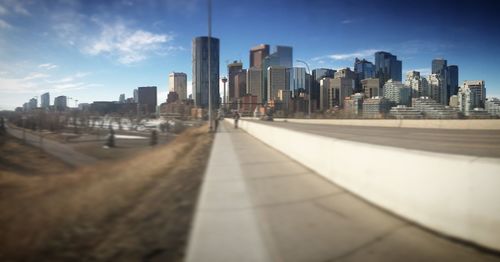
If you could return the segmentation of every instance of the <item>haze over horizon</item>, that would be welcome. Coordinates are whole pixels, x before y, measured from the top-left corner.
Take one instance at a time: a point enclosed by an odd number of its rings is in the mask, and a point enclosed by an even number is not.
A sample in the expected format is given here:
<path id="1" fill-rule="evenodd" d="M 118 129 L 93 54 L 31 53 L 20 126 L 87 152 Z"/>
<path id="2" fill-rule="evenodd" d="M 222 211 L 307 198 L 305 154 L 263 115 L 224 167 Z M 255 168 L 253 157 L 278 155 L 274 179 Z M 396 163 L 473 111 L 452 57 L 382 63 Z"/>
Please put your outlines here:
<path id="1" fill-rule="evenodd" d="M 206 0 L 135 1 L 131 0 L 111 1 L 28 1 L 0 0 L 0 110 L 12 109 L 45 92 L 51 92 L 51 104 L 55 96 L 64 95 L 77 99 L 80 103 L 105 100 L 115 101 L 122 92 L 129 98 L 136 87 L 153 85 L 158 87 L 158 103 L 165 102 L 167 92 L 168 74 L 173 71 L 188 73 L 188 93 L 191 93 L 191 42 L 194 37 L 207 34 Z M 375 51 L 389 51 L 403 61 L 403 74 L 411 70 L 416 70 L 427 76 L 430 72 L 431 60 L 438 57 L 447 59 L 449 65 L 459 65 L 459 84 L 466 80 L 486 80 L 487 97 L 500 96 L 500 81 L 496 75 L 500 68 L 495 58 L 500 57 L 500 37 L 497 32 L 500 22 L 495 13 L 498 4 L 494 1 L 457 2 L 453 1 L 325 1 L 291 1 L 281 0 L 241 2 L 213 0 L 213 36 L 221 39 L 220 75 L 227 75 L 226 63 L 233 60 L 242 60 L 244 67 L 248 68 L 248 52 L 251 47 L 263 43 L 274 46 L 278 44 L 292 46 L 294 59 L 301 59 L 310 63 L 311 69 L 321 67 L 331 68 L 352 67 L 355 57 L 365 58 L 373 62 Z M 74 107 L 74 100 L 68 103 Z"/>

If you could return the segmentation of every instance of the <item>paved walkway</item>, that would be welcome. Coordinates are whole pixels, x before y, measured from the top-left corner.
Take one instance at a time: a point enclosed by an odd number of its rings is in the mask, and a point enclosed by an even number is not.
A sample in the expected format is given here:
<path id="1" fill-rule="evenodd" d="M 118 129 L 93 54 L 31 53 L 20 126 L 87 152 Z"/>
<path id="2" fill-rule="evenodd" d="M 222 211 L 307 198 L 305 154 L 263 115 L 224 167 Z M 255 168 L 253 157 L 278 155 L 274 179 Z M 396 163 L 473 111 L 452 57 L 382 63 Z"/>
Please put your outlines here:
<path id="1" fill-rule="evenodd" d="M 202 188 L 188 248 L 187 261 L 451 261 L 500 261 L 500 258 L 489 255 L 430 233 L 406 221 L 393 216 L 365 202 L 242 131 L 233 129 L 228 123 L 222 123 L 215 139 Z"/>
<path id="2" fill-rule="evenodd" d="M 26 139 L 26 143 L 36 147 L 40 147 L 42 145 L 44 151 L 63 161 L 72 166 L 84 166 L 93 164 L 98 161 L 96 158 L 80 153 L 75 150 L 69 146 L 50 139 L 43 139 L 42 143 L 40 143 L 40 136 L 33 134 L 30 132 L 25 132 Z M 17 138 L 23 139 L 23 134 L 22 130 L 14 128 L 7 128 L 7 132 L 11 135 Z"/>

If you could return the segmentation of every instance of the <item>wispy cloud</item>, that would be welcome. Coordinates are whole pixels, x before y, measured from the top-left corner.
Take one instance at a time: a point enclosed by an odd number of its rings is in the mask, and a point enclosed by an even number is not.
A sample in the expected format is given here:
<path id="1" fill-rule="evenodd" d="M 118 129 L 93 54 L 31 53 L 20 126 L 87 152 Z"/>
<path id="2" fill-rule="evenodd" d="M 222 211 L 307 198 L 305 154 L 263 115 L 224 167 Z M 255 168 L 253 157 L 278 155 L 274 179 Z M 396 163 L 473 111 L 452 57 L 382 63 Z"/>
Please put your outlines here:
<path id="1" fill-rule="evenodd" d="M 10 0 L 3 0 L 1 5 L 0 6 L 0 13 L 1 15 L 10 14 L 16 14 L 27 15 L 25 16 L 31 15 L 29 11 L 27 9 L 25 5 L 30 3 L 26 1 Z"/>
<path id="2" fill-rule="evenodd" d="M 37 79 L 46 78 L 50 77 L 50 75 L 42 73 L 37 72 L 33 72 L 31 73 L 25 77 L 21 79 L 24 81 L 32 80 Z"/>
<path id="3" fill-rule="evenodd" d="M 150 54 L 155 53 L 164 52 L 174 48 L 173 46 L 164 47 L 163 45 L 172 40 L 174 36 L 167 34 L 157 34 L 139 29 L 136 30 L 128 28 L 123 23 L 117 23 L 112 25 L 103 25 L 99 37 L 93 40 L 84 48 L 84 52 L 93 55 L 105 54 L 117 58 L 118 62 L 125 64 L 129 64 L 141 61 L 147 58 Z"/>
<path id="4" fill-rule="evenodd" d="M 349 24 L 353 23 L 353 20 L 347 19 L 343 20 L 342 19 L 341 24 Z"/>
<path id="5" fill-rule="evenodd" d="M 12 25 L 11 25 L 7 22 L 4 20 L 0 19 L 0 29 L 8 29 L 12 28 Z"/>
<path id="6" fill-rule="evenodd" d="M 76 81 L 76 80 L 87 76 L 90 73 L 80 72 L 75 73 L 75 74 L 58 79 L 54 80 L 48 81 L 48 83 L 55 84 L 59 84 L 72 82 Z"/>
<path id="7" fill-rule="evenodd" d="M 4 15 L 7 14 L 7 9 L 1 5 L 0 6 L 0 15 Z"/>
<path id="8" fill-rule="evenodd" d="M 380 50 L 372 49 L 365 49 L 367 50 L 362 50 L 350 53 L 339 53 L 322 56 L 313 58 L 312 61 L 321 61 L 325 62 L 323 60 L 329 59 L 337 61 L 346 60 L 352 60 L 356 58 L 364 58 L 373 57 L 374 53 Z"/>
<path id="9" fill-rule="evenodd" d="M 80 72 L 67 76 L 57 78 L 47 74 L 38 72 L 35 71 L 20 77 L 14 77 L 4 74 L 0 79 L 0 93 L 15 94 L 29 94 L 36 95 L 42 92 L 53 92 L 57 93 L 71 91 L 86 89 L 87 88 L 99 86 L 99 84 L 93 84 L 83 81 L 83 78 L 89 74 Z"/>
<path id="10" fill-rule="evenodd" d="M 49 70 L 51 70 L 57 68 L 58 66 L 54 64 L 48 63 L 44 63 L 46 64 L 42 64 L 38 65 L 38 68 Z"/>

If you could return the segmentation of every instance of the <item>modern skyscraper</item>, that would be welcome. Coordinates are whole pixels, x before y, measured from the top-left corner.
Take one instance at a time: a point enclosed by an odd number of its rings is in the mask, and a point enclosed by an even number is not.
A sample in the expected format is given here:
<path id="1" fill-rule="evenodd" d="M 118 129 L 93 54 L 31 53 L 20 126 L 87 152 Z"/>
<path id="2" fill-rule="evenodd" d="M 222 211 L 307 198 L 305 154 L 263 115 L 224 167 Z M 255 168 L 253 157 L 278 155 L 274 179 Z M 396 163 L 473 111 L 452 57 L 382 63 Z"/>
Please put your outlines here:
<path id="1" fill-rule="evenodd" d="M 28 103 L 28 110 L 32 110 L 37 108 L 38 104 L 38 102 L 36 98 L 31 98 Z"/>
<path id="2" fill-rule="evenodd" d="M 255 67 L 261 69 L 262 69 L 262 64 L 265 57 L 269 56 L 270 52 L 270 46 L 266 44 L 261 44 L 250 49 L 250 55 L 249 64 L 251 69 L 251 67 Z"/>
<path id="3" fill-rule="evenodd" d="M 421 76 L 420 72 L 416 71 L 409 71 L 406 76 L 405 85 L 411 87 L 412 91 L 412 96 L 413 98 L 417 98 L 423 96 L 429 96 L 427 79 Z"/>
<path id="4" fill-rule="evenodd" d="M 257 97 L 258 104 L 263 102 L 262 91 L 262 69 L 256 67 L 252 67 L 248 69 L 247 74 L 247 92 L 252 95 Z"/>
<path id="5" fill-rule="evenodd" d="M 235 102 L 238 97 L 236 95 L 236 84 L 235 79 L 237 74 L 243 69 L 243 65 L 242 63 L 237 61 L 232 61 L 234 62 L 227 65 L 228 77 L 228 89 L 229 101 L 231 102 Z"/>
<path id="6" fill-rule="evenodd" d="M 157 101 L 157 87 L 155 86 L 147 86 L 145 87 L 138 87 L 138 95 L 139 107 L 142 113 L 147 114 L 149 114 L 156 113 Z"/>
<path id="7" fill-rule="evenodd" d="M 279 65 L 288 68 L 292 68 L 293 66 L 293 48 L 288 46 L 283 46 L 277 45 L 274 53 L 275 53 L 279 59 Z"/>
<path id="8" fill-rule="evenodd" d="M 133 97 L 134 103 L 139 103 L 138 96 L 138 91 L 139 90 L 135 89 L 133 91 Z"/>
<path id="9" fill-rule="evenodd" d="M 451 65 L 447 67 L 448 75 L 448 96 L 456 95 L 458 94 L 459 84 L 459 70 L 457 65 Z"/>
<path id="10" fill-rule="evenodd" d="M 274 52 L 268 56 L 264 58 L 262 65 L 263 73 L 262 71 L 263 81 L 263 87 L 264 93 L 263 91 L 264 101 L 268 101 L 273 98 L 266 97 L 270 93 L 268 89 L 268 84 L 269 82 L 267 78 L 268 76 L 268 72 L 269 67 L 273 66 L 277 66 L 287 68 L 293 68 L 293 48 L 285 46 L 276 46 Z"/>
<path id="11" fill-rule="evenodd" d="M 432 74 L 436 74 L 440 76 L 443 81 L 444 88 L 441 93 L 441 96 L 443 96 L 441 103 L 447 105 L 449 104 L 449 100 L 450 96 L 457 94 L 458 90 L 458 66 L 455 65 L 447 66 L 447 60 L 442 58 L 432 59 Z"/>
<path id="12" fill-rule="evenodd" d="M 288 90 L 287 77 L 287 68 L 280 66 L 272 66 L 267 69 L 268 92 L 268 96 L 267 94 L 268 101 L 274 100 L 278 100 L 279 98 L 278 94 L 280 89 L 281 90 Z"/>
<path id="13" fill-rule="evenodd" d="M 375 67 L 373 63 L 368 61 L 364 59 L 361 60 L 357 58 L 355 59 L 354 68 L 354 72 L 358 75 L 358 79 L 361 80 L 368 78 L 374 78 L 375 76 Z"/>
<path id="14" fill-rule="evenodd" d="M 326 77 L 334 78 L 334 73 L 335 75 L 336 70 L 324 68 L 320 68 L 316 69 L 312 69 L 312 81 L 311 94 L 311 98 L 313 101 L 312 108 L 320 108 L 320 80 Z"/>
<path id="15" fill-rule="evenodd" d="M 319 101 L 319 105 L 318 109 L 323 111 L 329 109 L 328 96 L 328 91 L 332 85 L 332 80 L 335 78 L 331 77 L 324 77 L 320 80 L 320 84 Z"/>
<path id="16" fill-rule="evenodd" d="M 430 75 L 429 76 L 428 83 L 429 97 L 438 103 L 445 105 L 448 105 L 447 92 L 446 78 L 445 75 L 441 74 L 432 74 Z"/>
<path id="17" fill-rule="evenodd" d="M 119 103 L 125 103 L 125 94 L 120 94 L 119 99 Z"/>
<path id="18" fill-rule="evenodd" d="M 291 92 L 291 97 L 295 97 L 299 95 L 299 93 L 304 92 L 308 92 L 310 91 L 306 89 L 306 72 L 305 68 L 299 67 L 294 67 L 289 70 L 289 82 L 290 86 L 289 89 Z"/>
<path id="19" fill-rule="evenodd" d="M 391 54 L 391 53 L 380 51 L 375 53 L 375 69 L 376 77 L 381 80 L 381 85 L 385 84 L 389 79 L 393 79 L 395 81 L 402 81 L 402 62 L 399 60 L 397 60 L 397 56 Z"/>
<path id="20" fill-rule="evenodd" d="M 67 106 L 67 97 L 65 96 L 59 96 L 54 99 L 54 106 L 56 111 L 62 111 L 66 110 Z"/>
<path id="21" fill-rule="evenodd" d="M 355 78 L 343 77 L 336 77 L 330 80 L 330 86 L 328 90 L 327 89 L 328 95 L 328 102 L 329 108 L 333 108 L 337 106 L 342 108 L 344 104 L 344 99 L 349 96 L 353 94 L 355 83 Z"/>
<path id="22" fill-rule="evenodd" d="M 247 81 L 246 83 L 247 75 L 247 71 L 246 69 L 242 69 L 236 74 L 235 79 L 235 95 L 236 99 L 240 99 L 242 97 L 247 94 Z"/>
<path id="23" fill-rule="evenodd" d="M 442 58 L 432 59 L 432 74 L 443 74 L 446 72 L 447 66 L 447 60 L 446 60 Z"/>
<path id="24" fill-rule="evenodd" d="M 218 38 L 211 37 L 209 42 L 209 37 L 204 36 L 194 38 L 192 42 L 192 64 L 193 68 L 192 81 L 193 91 L 192 89 L 193 98 L 197 107 L 208 108 L 209 102 L 209 73 L 210 75 L 210 83 L 212 102 L 212 108 L 219 108 L 220 97 L 219 90 L 219 51 L 220 43 Z M 209 62 L 208 47 L 210 41 L 210 60 Z M 210 73 L 208 69 L 210 63 Z"/>
<path id="25" fill-rule="evenodd" d="M 50 95 L 48 92 L 41 95 L 41 107 L 45 109 L 49 108 L 50 104 Z"/>
<path id="26" fill-rule="evenodd" d="M 169 91 L 171 92 L 175 92 L 178 94 L 178 98 L 182 101 L 187 99 L 187 76 L 185 73 L 179 72 L 173 72 L 169 74 Z"/>
<path id="27" fill-rule="evenodd" d="M 463 85 L 459 91 L 459 99 L 460 107 L 461 111 L 469 112 L 475 108 L 485 108 L 486 93 L 485 82 L 482 80 L 470 80 L 468 81 L 464 81 Z"/>

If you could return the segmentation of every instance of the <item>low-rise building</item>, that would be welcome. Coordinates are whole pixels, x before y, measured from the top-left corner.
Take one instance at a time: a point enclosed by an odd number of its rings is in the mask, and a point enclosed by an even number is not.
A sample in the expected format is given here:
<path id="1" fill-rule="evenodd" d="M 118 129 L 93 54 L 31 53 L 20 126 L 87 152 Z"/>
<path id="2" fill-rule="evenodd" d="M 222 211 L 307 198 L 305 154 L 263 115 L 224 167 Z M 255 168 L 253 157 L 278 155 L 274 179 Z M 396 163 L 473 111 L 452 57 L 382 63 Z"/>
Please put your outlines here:
<path id="1" fill-rule="evenodd" d="M 489 98 L 486 100 L 485 107 L 486 110 L 490 115 L 495 116 L 500 116 L 500 99 L 496 98 Z"/>
<path id="2" fill-rule="evenodd" d="M 412 96 L 411 92 L 412 92 L 410 87 L 404 86 L 401 82 L 390 79 L 384 85 L 383 89 L 384 93 L 384 97 L 386 98 L 394 104 L 397 105 L 402 105 L 411 106 L 411 96 Z"/>
<path id="3" fill-rule="evenodd" d="M 383 97 L 377 96 L 379 97 L 368 98 L 363 100 L 363 106 L 362 110 L 364 119 L 365 118 L 384 118 L 387 114 L 391 107 L 391 102 L 385 98 Z"/>

